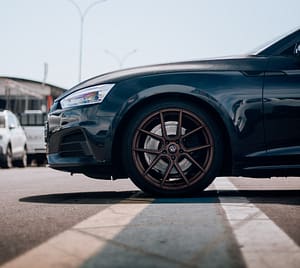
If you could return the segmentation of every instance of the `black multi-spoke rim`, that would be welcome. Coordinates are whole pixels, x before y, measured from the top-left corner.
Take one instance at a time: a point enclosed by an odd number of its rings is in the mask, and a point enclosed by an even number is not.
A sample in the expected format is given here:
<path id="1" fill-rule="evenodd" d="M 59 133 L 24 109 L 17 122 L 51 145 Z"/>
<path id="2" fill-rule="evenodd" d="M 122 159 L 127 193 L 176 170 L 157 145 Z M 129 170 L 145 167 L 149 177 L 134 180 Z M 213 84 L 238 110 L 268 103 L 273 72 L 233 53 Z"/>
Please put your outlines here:
<path id="1" fill-rule="evenodd" d="M 132 151 L 134 162 L 138 171 L 142 177 L 153 185 L 162 189 L 175 190 L 179 190 L 190 186 L 198 182 L 202 179 L 211 167 L 214 151 L 214 142 L 210 131 L 206 124 L 197 116 L 193 113 L 184 109 L 172 108 L 157 111 L 151 114 L 143 120 L 137 129 L 134 136 L 132 146 Z"/>

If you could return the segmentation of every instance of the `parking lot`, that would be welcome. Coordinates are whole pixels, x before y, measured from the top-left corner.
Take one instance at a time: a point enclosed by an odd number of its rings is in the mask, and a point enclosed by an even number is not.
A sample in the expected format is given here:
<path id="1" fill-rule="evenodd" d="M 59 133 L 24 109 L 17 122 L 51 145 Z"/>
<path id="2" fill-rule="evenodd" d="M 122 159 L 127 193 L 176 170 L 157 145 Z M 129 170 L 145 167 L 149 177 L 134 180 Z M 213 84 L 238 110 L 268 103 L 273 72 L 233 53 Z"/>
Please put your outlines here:
<path id="1" fill-rule="evenodd" d="M 243 178 L 218 178 L 204 193 L 186 198 L 154 198 L 143 193 L 128 180 L 110 181 L 93 180 L 80 175 L 71 176 L 65 173 L 52 170 L 46 167 L 31 167 L 27 168 L 0 169 L 1 208 L 0 213 L 0 262 L 3 267 L 226 267 L 298 267 L 300 260 L 300 178 L 247 179 Z"/>

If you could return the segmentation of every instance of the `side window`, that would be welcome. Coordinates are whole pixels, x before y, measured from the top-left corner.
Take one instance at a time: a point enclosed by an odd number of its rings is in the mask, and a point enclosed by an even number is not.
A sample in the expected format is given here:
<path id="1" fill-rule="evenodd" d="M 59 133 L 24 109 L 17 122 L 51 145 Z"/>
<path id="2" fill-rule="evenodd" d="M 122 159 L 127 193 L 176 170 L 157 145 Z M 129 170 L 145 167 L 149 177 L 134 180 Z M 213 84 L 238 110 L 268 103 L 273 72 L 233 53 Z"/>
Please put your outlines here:
<path id="1" fill-rule="evenodd" d="M 8 125 L 9 127 L 12 126 L 16 128 L 17 126 L 18 128 L 20 124 L 19 123 L 19 122 L 16 117 L 12 114 L 8 114 Z"/>
<path id="2" fill-rule="evenodd" d="M 5 116 L 2 116 L 1 114 L 0 119 L 0 128 L 5 128 L 6 127 L 5 120 Z"/>
<path id="3" fill-rule="evenodd" d="M 14 117 L 16 124 L 17 127 L 20 127 L 20 123 L 17 117 L 14 115 Z"/>
<path id="4" fill-rule="evenodd" d="M 298 56 L 300 55 L 300 51 L 297 49 L 300 49 L 299 46 L 300 46 L 300 42 L 299 42 L 295 44 L 294 44 L 288 48 L 283 51 L 280 55 L 283 56 L 294 56 L 298 55 Z"/>
<path id="5" fill-rule="evenodd" d="M 23 126 L 27 126 L 28 124 L 28 118 L 26 114 L 21 114 L 20 119 L 21 125 Z"/>
<path id="6" fill-rule="evenodd" d="M 296 44 L 295 49 L 295 54 L 298 58 L 300 55 L 300 41 Z"/>
<path id="7" fill-rule="evenodd" d="M 25 113 L 20 116 L 21 125 L 24 126 L 44 126 L 44 122 L 46 121 L 47 115 L 46 113 L 29 113 L 27 114 Z"/>
<path id="8" fill-rule="evenodd" d="M 8 116 L 8 127 L 13 126 L 15 126 L 14 121 L 13 115 L 9 113 Z"/>

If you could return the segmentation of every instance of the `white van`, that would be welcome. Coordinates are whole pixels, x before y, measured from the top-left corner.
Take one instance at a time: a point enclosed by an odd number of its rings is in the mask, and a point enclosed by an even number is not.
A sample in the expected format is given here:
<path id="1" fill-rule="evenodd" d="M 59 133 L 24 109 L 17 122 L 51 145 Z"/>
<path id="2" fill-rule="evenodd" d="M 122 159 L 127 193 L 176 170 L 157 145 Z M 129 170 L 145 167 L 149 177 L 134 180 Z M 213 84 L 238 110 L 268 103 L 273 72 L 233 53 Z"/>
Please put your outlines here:
<path id="1" fill-rule="evenodd" d="M 0 110 L 0 167 L 5 168 L 10 168 L 14 165 L 20 167 L 27 167 L 27 143 L 25 134 L 16 116 L 11 111 L 5 110 Z"/>
<path id="2" fill-rule="evenodd" d="M 20 115 L 20 121 L 23 128 L 25 132 L 27 139 L 27 156 L 29 165 L 34 159 L 37 165 L 41 165 L 46 163 L 46 146 L 44 136 L 44 124 L 46 120 L 46 114 L 39 110 L 25 110 L 25 112 Z"/>

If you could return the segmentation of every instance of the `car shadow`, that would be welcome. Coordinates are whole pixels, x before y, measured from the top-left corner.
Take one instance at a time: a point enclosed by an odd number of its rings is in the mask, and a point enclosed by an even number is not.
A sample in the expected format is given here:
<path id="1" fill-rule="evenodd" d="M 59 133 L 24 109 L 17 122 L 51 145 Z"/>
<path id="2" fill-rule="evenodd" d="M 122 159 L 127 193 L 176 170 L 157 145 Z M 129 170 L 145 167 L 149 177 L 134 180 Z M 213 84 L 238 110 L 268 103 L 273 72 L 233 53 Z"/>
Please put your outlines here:
<path id="1" fill-rule="evenodd" d="M 155 204 L 172 203 L 176 204 L 189 203 L 220 203 L 219 198 L 222 198 L 222 203 L 241 203 L 240 197 L 246 197 L 253 203 L 287 204 L 292 205 L 300 205 L 300 190 L 220 190 L 207 190 L 202 193 L 190 196 L 169 198 L 165 197 L 154 197 L 140 191 L 122 191 L 118 192 L 114 191 L 98 192 L 82 192 L 49 194 L 24 197 L 19 199 L 20 202 L 55 204 L 114 204 L 122 202 L 123 203 L 150 203 Z"/>

